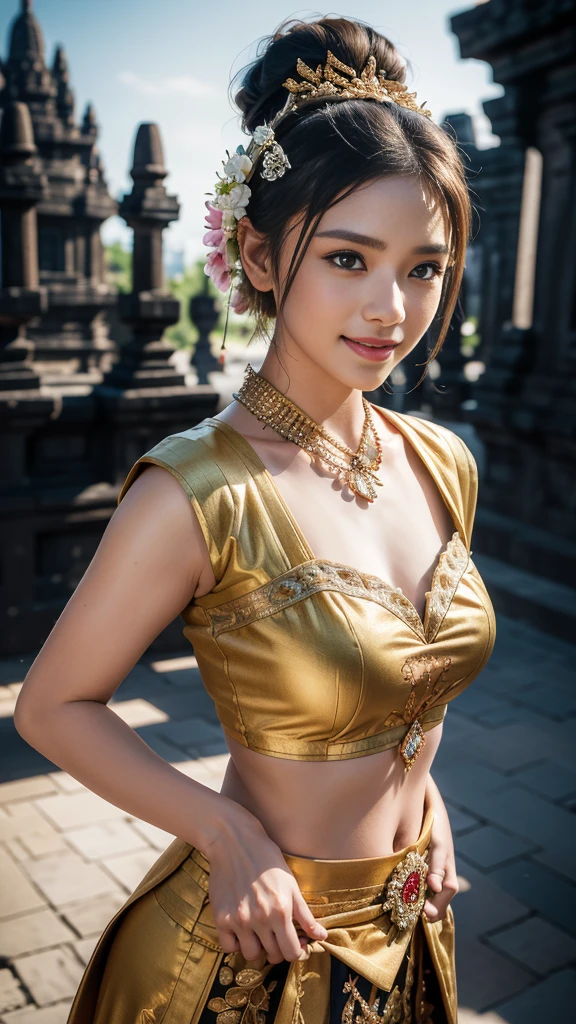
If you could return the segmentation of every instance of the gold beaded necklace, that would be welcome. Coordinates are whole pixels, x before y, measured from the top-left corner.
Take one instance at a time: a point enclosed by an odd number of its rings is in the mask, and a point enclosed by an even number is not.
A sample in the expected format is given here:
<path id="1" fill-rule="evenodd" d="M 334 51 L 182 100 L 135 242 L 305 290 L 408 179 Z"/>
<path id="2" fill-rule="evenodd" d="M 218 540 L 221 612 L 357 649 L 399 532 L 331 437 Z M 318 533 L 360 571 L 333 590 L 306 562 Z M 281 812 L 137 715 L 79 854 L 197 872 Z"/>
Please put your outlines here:
<path id="1" fill-rule="evenodd" d="M 338 471 L 351 491 L 357 495 L 371 502 L 378 496 L 374 485 L 381 486 L 382 482 L 376 474 L 382 459 L 382 448 L 375 429 L 369 404 L 362 395 L 365 418 L 359 446 L 356 453 L 332 436 L 266 379 L 260 375 L 248 364 L 242 386 L 233 396 L 260 420 L 284 437 L 307 451 Z"/>

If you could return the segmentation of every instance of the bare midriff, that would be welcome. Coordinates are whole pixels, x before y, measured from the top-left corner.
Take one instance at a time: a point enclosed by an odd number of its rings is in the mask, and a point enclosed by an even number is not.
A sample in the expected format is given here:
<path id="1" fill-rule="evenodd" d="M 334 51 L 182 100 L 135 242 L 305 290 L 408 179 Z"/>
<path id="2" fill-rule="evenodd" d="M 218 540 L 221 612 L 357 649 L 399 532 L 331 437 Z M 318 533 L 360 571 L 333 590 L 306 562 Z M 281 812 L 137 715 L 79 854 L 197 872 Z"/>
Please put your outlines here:
<path id="1" fill-rule="evenodd" d="M 361 757 L 338 761 L 295 761 L 264 755 L 246 748 L 232 738 L 227 738 L 231 754 L 221 792 L 239 803 L 256 816 L 270 837 L 283 852 L 298 856 L 328 859 L 347 859 L 386 856 L 416 841 L 422 825 L 427 778 L 442 735 L 442 723 L 426 732 L 425 746 L 408 774 L 397 747 Z"/>

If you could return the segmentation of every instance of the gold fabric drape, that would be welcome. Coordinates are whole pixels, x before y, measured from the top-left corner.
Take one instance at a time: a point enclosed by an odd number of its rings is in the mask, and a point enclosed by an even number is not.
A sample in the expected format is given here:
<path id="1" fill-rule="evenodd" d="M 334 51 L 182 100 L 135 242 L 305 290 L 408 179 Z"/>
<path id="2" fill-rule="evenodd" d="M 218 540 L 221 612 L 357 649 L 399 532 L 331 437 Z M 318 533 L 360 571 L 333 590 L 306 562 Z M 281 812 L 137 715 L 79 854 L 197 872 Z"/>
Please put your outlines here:
<path id="1" fill-rule="evenodd" d="M 176 839 L 158 860 L 106 928 L 85 971 L 68 1018 L 70 1024 L 197 1024 L 206 1005 L 214 1014 L 214 1024 L 236 1021 L 272 1024 L 267 1009 L 266 976 L 271 967 L 264 958 L 247 964 L 239 954 L 225 954 L 219 946 L 209 898 L 209 863 L 198 850 Z M 391 874 L 412 850 L 423 856 L 429 845 L 434 813 L 428 806 L 417 843 L 386 857 L 351 860 L 319 860 L 284 855 L 310 907 L 329 932 L 326 941 L 309 943 L 310 959 L 290 964 L 274 1024 L 329 1024 L 330 953 L 349 967 L 352 983 L 359 975 L 395 998 L 395 980 L 407 951 L 411 953 L 412 991 L 410 1016 L 383 1016 L 376 1019 L 424 1024 L 433 1019 L 458 1024 L 454 954 L 454 921 L 450 906 L 445 920 L 431 924 L 421 915 L 412 926 L 399 930 L 382 906 Z M 432 966 L 443 1004 L 437 1017 L 428 1015 L 426 982 L 422 968 L 424 946 L 427 960 Z M 224 996 L 211 1000 L 210 992 L 216 978 L 229 984 Z M 237 1006 L 243 1009 L 240 1017 L 230 1012 Z"/>

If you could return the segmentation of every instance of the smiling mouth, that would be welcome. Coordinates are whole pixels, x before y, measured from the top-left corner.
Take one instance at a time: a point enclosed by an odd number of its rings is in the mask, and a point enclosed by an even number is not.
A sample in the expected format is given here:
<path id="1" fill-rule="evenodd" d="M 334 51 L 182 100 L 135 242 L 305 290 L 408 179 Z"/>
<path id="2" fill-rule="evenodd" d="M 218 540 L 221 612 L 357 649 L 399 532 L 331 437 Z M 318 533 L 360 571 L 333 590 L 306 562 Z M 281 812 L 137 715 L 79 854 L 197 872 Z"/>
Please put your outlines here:
<path id="1" fill-rule="evenodd" d="M 360 339 L 353 339 L 346 336 L 341 337 L 346 341 L 347 341 L 362 345 L 368 348 L 394 348 L 401 343 L 400 342 L 385 340 L 380 341 L 376 340 Z"/>

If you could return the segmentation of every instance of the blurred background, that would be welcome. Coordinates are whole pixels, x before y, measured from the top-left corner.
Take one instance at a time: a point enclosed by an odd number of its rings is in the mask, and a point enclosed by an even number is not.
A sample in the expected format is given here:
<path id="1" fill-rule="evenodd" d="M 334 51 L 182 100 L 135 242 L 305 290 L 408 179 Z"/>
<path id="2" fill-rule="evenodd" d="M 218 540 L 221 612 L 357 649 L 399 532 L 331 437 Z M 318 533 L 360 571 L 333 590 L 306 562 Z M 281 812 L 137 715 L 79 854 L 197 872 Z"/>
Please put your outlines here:
<path id="1" fill-rule="evenodd" d="M 408 85 L 461 147 L 476 214 L 460 298 L 444 346 L 423 383 L 416 385 L 437 325 L 394 373 L 390 387 L 367 395 L 373 402 L 444 423 L 463 437 L 479 462 L 480 488 L 473 553 L 498 613 L 498 642 L 488 667 L 448 720 L 436 775 L 451 810 L 462 881 L 459 897 L 461 1020 L 531 1024 L 554 1011 L 568 1021 L 576 998 L 574 919 L 576 773 L 574 764 L 576 575 L 576 403 L 575 0 L 527 0 L 355 2 L 353 11 L 292 10 L 279 0 L 240 5 L 224 0 L 215 8 L 170 0 L 5 0 L 0 11 L 0 735 L 0 869 L 10 896 L 0 916 L 0 1022 L 60 1024 L 96 934 L 170 837 L 102 802 L 27 746 L 12 727 L 12 709 L 23 678 L 93 556 L 126 474 L 138 457 L 166 435 L 189 428 L 228 404 L 248 361 L 258 370 L 266 350 L 247 315 L 229 314 L 225 363 L 218 362 L 226 312 L 222 296 L 203 273 L 204 204 L 226 151 L 244 140 L 231 98 L 241 74 L 282 19 L 337 14 L 364 20 L 391 38 L 409 64 Z M 226 748 L 178 618 L 157 639 L 120 688 L 112 704 L 151 746 L 178 767 L 217 788 L 226 764 Z"/>

